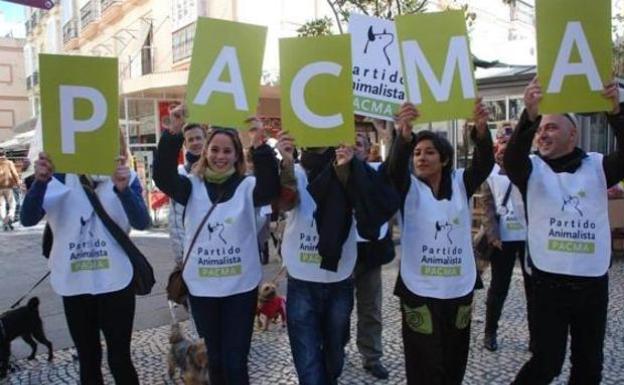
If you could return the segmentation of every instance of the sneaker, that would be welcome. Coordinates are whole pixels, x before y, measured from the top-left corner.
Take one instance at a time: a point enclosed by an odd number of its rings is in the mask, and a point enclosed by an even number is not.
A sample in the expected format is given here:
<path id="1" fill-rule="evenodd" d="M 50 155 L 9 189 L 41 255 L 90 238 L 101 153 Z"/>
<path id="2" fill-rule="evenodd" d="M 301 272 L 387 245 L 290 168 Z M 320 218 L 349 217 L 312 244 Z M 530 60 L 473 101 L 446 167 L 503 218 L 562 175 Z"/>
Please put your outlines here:
<path id="1" fill-rule="evenodd" d="M 368 365 L 364 365 L 363 368 L 372 375 L 377 378 L 383 380 L 388 379 L 389 375 L 389 373 L 387 369 L 379 362 L 376 363 Z"/>
<path id="2" fill-rule="evenodd" d="M 490 351 L 495 351 L 498 349 L 496 333 L 485 333 L 483 343 L 485 348 Z"/>

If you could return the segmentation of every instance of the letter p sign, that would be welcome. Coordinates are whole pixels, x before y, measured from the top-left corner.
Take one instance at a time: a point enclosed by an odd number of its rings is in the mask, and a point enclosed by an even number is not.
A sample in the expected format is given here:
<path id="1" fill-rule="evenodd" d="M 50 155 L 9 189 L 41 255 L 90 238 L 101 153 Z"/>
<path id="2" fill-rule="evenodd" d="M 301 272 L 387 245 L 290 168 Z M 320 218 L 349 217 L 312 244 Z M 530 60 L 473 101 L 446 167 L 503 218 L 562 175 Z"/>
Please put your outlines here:
<path id="1" fill-rule="evenodd" d="M 51 158 L 57 171 L 66 173 L 89 174 L 113 174 L 116 164 L 115 160 L 119 153 L 118 90 L 118 65 L 116 59 L 108 58 L 55 55 L 39 55 L 41 78 L 41 113 L 44 150 Z"/>
<path id="2" fill-rule="evenodd" d="M 76 150 L 75 141 L 75 133 L 80 132 L 92 132 L 102 127 L 106 120 L 108 107 L 105 99 L 102 93 L 95 88 L 80 86 L 66 86 L 62 85 L 59 87 L 61 134 L 61 147 L 63 154 L 75 154 Z M 77 99 L 84 99 L 89 101 L 93 108 L 93 113 L 90 118 L 83 120 L 76 119 L 75 103 Z"/>

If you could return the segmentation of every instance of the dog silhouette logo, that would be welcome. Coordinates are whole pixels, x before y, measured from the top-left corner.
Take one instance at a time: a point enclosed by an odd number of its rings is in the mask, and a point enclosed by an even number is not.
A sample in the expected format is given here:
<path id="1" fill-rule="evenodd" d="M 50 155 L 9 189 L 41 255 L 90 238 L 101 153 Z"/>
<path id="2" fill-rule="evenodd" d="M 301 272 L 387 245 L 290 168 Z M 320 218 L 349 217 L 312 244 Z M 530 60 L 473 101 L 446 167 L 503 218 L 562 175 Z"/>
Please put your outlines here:
<path id="1" fill-rule="evenodd" d="M 92 226 L 90 225 L 92 221 L 91 220 L 93 216 L 93 212 L 90 217 L 85 220 L 81 215 L 80 220 L 80 231 L 79 235 L 81 238 L 88 234 L 90 238 L 95 236 L 91 230 Z"/>
<path id="2" fill-rule="evenodd" d="M 563 198 L 563 203 L 561 209 L 562 212 L 568 212 L 577 214 L 582 217 L 584 213 L 580 207 L 581 203 L 581 199 L 585 197 L 586 195 L 584 191 L 580 191 L 575 195 L 568 195 Z"/>
<path id="3" fill-rule="evenodd" d="M 368 53 L 369 43 L 371 46 L 378 45 L 382 45 L 382 51 L 386 59 L 388 65 L 391 65 L 391 61 L 389 56 L 387 52 L 387 48 L 393 43 L 395 39 L 394 34 L 386 31 L 384 28 L 382 32 L 375 33 L 372 24 L 368 30 L 367 37 L 367 41 L 365 45 L 363 53 L 366 54 Z"/>
<path id="4" fill-rule="evenodd" d="M 459 218 L 455 218 L 451 221 L 437 221 L 436 219 L 435 226 L 435 232 L 434 239 L 437 240 L 439 234 L 444 233 L 446 234 L 447 239 L 451 245 L 453 244 L 452 237 L 451 239 L 450 234 L 453 230 L 456 225 L 459 225 Z"/>
<path id="5" fill-rule="evenodd" d="M 213 236 L 217 236 L 223 243 L 225 245 L 229 244 L 225 238 L 224 238 L 223 234 L 227 225 L 234 223 L 234 218 L 227 218 L 222 222 L 216 222 L 212 223 L 208 222 L 207 227 L 208 232 L 209 236 L 209 241 L 211 241 Z"/>

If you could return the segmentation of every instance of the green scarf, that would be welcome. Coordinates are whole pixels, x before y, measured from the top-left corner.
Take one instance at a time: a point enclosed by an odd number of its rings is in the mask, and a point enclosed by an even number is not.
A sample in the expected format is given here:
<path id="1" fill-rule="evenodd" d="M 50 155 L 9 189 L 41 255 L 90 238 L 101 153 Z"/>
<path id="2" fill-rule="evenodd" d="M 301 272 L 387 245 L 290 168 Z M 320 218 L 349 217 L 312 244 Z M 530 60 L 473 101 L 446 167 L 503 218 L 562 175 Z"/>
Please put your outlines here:
<path id="1" fill-rule="evenodd" d="M 209 182 L 209 183 L 220 184 L 230 178 L 236 171 L 234 167 L 233 167 L 228 170 L 224 172 L 218 172 L 214 171 L 207 166 L 204 172 L 204 176 L 205 180 Z"/>

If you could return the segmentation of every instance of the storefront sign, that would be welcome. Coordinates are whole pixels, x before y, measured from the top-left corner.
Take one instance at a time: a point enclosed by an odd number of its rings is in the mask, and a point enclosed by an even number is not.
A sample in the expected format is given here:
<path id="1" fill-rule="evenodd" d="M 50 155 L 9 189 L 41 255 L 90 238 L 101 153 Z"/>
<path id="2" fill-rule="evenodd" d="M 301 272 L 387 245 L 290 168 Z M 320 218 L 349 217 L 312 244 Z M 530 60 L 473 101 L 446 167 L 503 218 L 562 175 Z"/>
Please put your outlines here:
<path id="1" fill-rule="evenodd" d="M 189 121 L 235 128 L 245 127 L 245 120 L 256 113 L 259 97 L 262 66 L 267 29 L 266 27 L 208 18 L 199 18 L 194 42 L 192 60 L 190 69 L 186 103 L 190 114 Z"/>
<path id="2" fill-rule="evenodd" d="M 393 121 L 395 114 L 404 100 L 405 96 L 396 29 L 393 21 L 356 14 L 352 14 L 349 20 L 349 32 L 351 36 L 353 68 L 352 72 L 353 82 L 353 99 L 355 113 L 376 118 Z"/>
<path id="3" fill-rule="evenodd" d="M 396 26 L 399 38 L 408 99 L 419 108 L 421 115 L 418 122 L 444 121 L 472 117 L 476 95 L 476 88 L 472 61 L 463 11 L 447 11 L 443 12 L 400 16 L 396 18 Z"/>
<path id="4" fill-rule="evenodd" d="M 354 144 L 355 136 L 351 83 L 351 44 L 349 35 L 280 39 L 280 67 L 282 127 L 294 136 L 299 147 L 319 147 L 337 145 L 341 143 Z"/>
<path id="5" fill-rule="evenodd" d="M 51 157 L 57 172 L 72 173 L 101 174 L 111 175 L 116 167 L 116 159 L 119 155 L 118 88 L 118 63 L 116 58 L 86 57 L 82 56 L 39 54 L 41 84 L 41 109 L 44 151 Z"/>
<path id="6" fill-rule="evenodd" d="M 609 83 L 611 76 L 611 65 L 613 57 L 611 35 L 611 2 L 607 0 L 598 0 L 589 2 L 585 0 L 537 0 L 536 5 L 537 31 L 538 77 L 542 88 L 543 98 L 539 107 L 540 113 L 591 112 L 608 110 L 612 108 L 610 102 L 601 95 L 605 84 Z"/>

